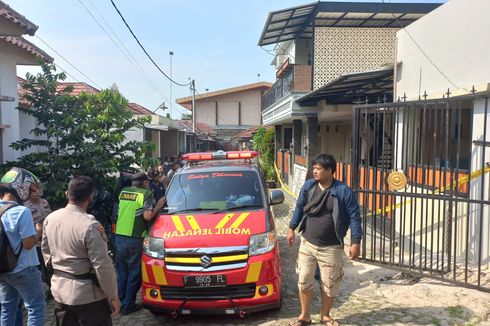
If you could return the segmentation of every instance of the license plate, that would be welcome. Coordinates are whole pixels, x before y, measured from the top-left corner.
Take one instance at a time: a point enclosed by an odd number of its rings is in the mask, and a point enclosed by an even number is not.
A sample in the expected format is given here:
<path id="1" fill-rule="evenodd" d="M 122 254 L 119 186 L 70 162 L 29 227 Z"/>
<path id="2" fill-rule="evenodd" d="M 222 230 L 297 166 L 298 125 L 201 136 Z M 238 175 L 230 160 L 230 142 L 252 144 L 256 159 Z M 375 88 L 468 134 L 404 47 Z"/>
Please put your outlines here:
<path id="1" fill-rule="evenodd" d="M 183 279 L 185 288 L 186 287 L 221 287 L 226 286 L 226 276 L 224 275 L 201 275 L 199 276 L 184 276 Z"/>

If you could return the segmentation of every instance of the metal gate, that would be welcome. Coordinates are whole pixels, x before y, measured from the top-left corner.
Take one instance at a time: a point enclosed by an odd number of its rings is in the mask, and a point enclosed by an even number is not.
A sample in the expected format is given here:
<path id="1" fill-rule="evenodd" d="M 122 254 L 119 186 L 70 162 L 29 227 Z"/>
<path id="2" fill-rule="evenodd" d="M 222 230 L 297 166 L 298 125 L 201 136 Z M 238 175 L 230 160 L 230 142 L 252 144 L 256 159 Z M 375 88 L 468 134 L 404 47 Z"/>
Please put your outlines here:
<path id="1" fill-rule="evenodd" d="M 364 235 L 361 251 L 361 258 L 368 262 L 440 279 L 490 292 L 490 186 L 489 173 L 490 151 L 489 140 L 489 94 L 476 94 L 451 98 L 449 93 L 444 98 L 433 100 L 403 101 L 386 104 L 367 104 L 354 106 L 352 185 L 360 203 Z"/>

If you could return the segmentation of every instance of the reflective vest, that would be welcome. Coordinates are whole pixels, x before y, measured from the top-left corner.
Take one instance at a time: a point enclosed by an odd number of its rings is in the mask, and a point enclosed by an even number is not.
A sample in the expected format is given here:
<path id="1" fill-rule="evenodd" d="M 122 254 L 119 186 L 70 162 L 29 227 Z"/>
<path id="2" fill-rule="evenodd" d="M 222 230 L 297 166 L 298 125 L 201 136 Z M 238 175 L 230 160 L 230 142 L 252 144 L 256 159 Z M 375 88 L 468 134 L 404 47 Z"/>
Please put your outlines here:
<path id="1" fill-rule="evenodd" d="M 145 202 L 149 196 L 153 196 L 151 191 L 145 188 L 129 187 L 125 187 L 121 192 L 119 196 L 119 200 L 118 215 L 115 234 L 133 237 L 145 237 L 146 235 L 148 223 L 143 217 L 144 209 L 143 207 Z"/>

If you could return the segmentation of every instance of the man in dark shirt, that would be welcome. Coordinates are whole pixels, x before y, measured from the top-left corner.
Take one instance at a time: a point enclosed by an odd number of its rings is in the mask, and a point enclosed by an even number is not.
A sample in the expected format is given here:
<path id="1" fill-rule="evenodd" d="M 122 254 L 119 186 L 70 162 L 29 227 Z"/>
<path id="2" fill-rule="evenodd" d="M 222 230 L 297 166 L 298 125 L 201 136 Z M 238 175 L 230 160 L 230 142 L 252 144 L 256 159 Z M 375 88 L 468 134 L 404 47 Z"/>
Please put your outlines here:
<path id="1" fill-rule="evenodd" d="M 334 298 L 337 293 L 343 274 L 342 268 L 343 264 L 344 244 L 343 240 L 349 227 L 351 231 L 351 242 L 349 250 L 349 258 L 354 259 L 358 258 L 362 231 L 359 207 L 351 189 L 333 177 L 336 170 L 336 162 L 332 155 L 320 154 L 312 161 L 313 171 L 313 179 L 307 180 L 300 191 L 295 211 L 291 220 L 287 236 L 287 241 L 290 246 L 294 245 L 295 236 L 294 231 L 300 225 L 299 231 L 303 232 L 297 262 L 298 283 L 301 308 L 301 315 L 290 325 L 297 326 L 311 325 L 311 318 L 309 310 L 315 271 L 318 265 L 321 276 L 322 310 L 321 324 L 325 325 L 334 326 L 339 324 L 330 315 L 330 311 Z"/>
<path id="2" fill-rule="evenodd" d="M 165 189 L 165 185 L 161 180 L 161 178 L 157 170 L 151 169 L 148 171 L 148 175 L 151 179 L 150 185 L 150 189 L 152 192 L 154 197 L 155 203 L 159 201 L 161 199 L 160 198 L 164 197 L 166 188 Z"/>

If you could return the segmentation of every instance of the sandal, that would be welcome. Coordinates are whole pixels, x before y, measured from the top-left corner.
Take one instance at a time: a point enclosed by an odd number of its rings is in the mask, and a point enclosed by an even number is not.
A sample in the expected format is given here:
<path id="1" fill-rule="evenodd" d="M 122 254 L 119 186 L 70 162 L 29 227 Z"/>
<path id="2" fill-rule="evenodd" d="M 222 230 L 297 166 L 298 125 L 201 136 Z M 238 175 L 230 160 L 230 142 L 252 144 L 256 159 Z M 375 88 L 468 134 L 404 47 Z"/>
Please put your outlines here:
<path id="1" fill-rule="evenodd" d="M 334 326 L 340 326 L 340 325 L 336 320 L 332 319 L 328 320 L 321 320 L 320 323 L 321 325 Z"/>
<path id="2" fill-rule="evenodd" d="M 289 326 L 306 326 L 311 324 L 312 322 L 312 320 L 307 321 L 303 320 L 299 320 L 299 319 L 293 322 L 294 323 L 289 323 Z"/>

